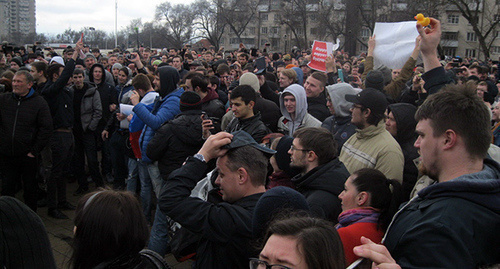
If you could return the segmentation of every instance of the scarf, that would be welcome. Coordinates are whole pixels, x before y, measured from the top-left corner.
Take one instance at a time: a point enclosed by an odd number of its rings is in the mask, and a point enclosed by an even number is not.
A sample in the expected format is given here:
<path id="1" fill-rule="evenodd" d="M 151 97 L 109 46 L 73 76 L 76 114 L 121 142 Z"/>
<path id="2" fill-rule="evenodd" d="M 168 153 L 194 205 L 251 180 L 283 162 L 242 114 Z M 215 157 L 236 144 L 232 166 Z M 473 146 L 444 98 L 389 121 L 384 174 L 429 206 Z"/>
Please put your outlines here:
<path id="1" fill-rule="evenodd" d="M 377 223 L 379 218 L 380 214 L 377 209 L 370 207 L 364 207 L 362 208 L 356 208 L 342 212 L 339 216 L 339 222 L 335 229 L 343 228 L 356 223 Z"/>

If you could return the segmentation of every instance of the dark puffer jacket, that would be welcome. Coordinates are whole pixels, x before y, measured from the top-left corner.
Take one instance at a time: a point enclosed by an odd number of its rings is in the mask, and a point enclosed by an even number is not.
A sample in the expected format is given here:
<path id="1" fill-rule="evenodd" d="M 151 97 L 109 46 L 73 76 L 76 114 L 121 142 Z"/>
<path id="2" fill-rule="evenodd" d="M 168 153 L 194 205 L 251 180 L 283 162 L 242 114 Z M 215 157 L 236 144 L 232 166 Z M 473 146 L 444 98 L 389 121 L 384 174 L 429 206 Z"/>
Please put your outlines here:
<path id="1" fill-rule="evenodd" d="M 202 138 L 201 116 L 202 110 L 192 110 L 179 113 L 173 120 L 166 123 L 156 131 L 154 136 L 149 143 L 147 149 L 147 156 L 153 161 L 157 161 L 162 178 L 166 180 L 171 172 L 180 167 L 187 157 L 195 154 L 200 149 L 204 142 Z"/>
<path id="2" fill-rule="evenodd" d="M 419 155 L 417 150 L 414 146 L 417 136 L 415 132 L 416 125 L 417 123 L 414 117 L 417 109 L 415 106 L 407 103 L 396 103 L 388 106 L 389 112 L 392 112 L 396 122 L 397 130 L 397 135 L 395 138 L 401 147 L 404 157 L 403 184 L 402 182 L 404 200 L 408 200 L 411 192 L 418 178 L 418 169 L 414 161 Z"/>
<path id="3" fill-rule="evenodd" d="M 325 91 L 322 91 L 319 96 L 315 97 L 309 97 L 307 98 L 308 108 L 307 110 L 309 114 L 310 114 L 320 121 L 323 122 L 326 118 L 330 116 L 331 114 L 326 104 L 326 98 Z"/>
<path id="4" fill-rule="evenodd" d="M 341 212 L 341 202 L 337 196 L 344 190 L 344 183 L 350 175 L 343 163 L 337 158 L 336 158 L 331 161 L 315 168 L 303 175 L 297 175 L 292 180 L 296 187 L 296 190 L 304 195 L 314 216 L 318 217 L 337 223 L 338 221 L 338 216 Z"/>
<path id="5" fill-rule="evenodd" d="M 30 152 L 35 156 L 49 143 L 53 125 L 49 107 L 46 101 L 37 93 L 32 88 L 26 97 L 20 97 L 12 93 L 4 93 L 0 95 L 0 154 L 8 156 L 25 156 Z"/>

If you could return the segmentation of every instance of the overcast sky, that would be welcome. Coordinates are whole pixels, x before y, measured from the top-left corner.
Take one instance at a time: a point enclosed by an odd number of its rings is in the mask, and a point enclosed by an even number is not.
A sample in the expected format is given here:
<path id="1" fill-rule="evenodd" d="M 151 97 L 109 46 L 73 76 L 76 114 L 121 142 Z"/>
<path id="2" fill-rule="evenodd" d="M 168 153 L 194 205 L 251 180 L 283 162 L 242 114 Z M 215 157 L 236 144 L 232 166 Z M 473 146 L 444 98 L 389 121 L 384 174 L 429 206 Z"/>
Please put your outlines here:
<path id="1" fill-rule="evenodd" d="M 83 27 L 91 27 L 108 32 L 114 32 L 115 18 L 115 0 L 88 0 L 84 1 L 68 0 L 36 0 L 36 13 L 37 33 L 54 34 L 62 33 L 67 29 L 79 30 Z M 118 14 L 117 27 L 118 31 L 129 24 L 132 19 L 141 18 L 143 23 L 153 20 L 156 6 L 167 0 L 118 0 Z M 190 3 L 194 0 L 169 0 L 170 4 L 186 3 Z"/>

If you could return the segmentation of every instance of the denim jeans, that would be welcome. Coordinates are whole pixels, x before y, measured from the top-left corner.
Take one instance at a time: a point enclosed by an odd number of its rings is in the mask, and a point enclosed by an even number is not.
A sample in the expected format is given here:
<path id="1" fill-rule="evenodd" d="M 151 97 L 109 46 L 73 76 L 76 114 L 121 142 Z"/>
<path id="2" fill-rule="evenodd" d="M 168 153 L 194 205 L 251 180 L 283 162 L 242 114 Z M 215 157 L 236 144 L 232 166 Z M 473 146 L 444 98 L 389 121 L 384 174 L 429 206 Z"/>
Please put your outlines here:
<path id="1" fill-rule="evenodd" d="M 157 162 L 153 163 L 151 163 L 147 164 L 147 168 L 152 182 L 153 188 L 154 191 L 157 198 L 159 197 L 159 195 L 161 188 L 163 180 L 160 173 Z"/>
<path id="2" fill-rule="evenodd" d="M 152 183 L 148 168 L 146 163 L 142 162 L 142 160 L 138 160 L 137 163 L 138 170 L 141 189 L 140 191 L 140 195 L 142 203 L 143 212 L 149 224 L 151 222 L 152 200 Z"/>
<path id="3" fill-rule="evenodd" d="M 126 190 L 131 192 L 135 194 L 137 193 L 137 185 L 139 177 L 138 168 L 138 163 L 137 159 L 129 158 L 128 161 L 128 176 L 126 182 Z"/>
<path id="4" fill-rule="evenodd" d="M 156 252 L 162 256 L 166 255 L 169 248 L 169 242 L 168 233 L 169 227 L 166 215 L 160 210 L 159 205 L 157 205 L 156 210 L 154 222 L 151 231 L 148 245 L 148 249 L 152 250 Z"/>

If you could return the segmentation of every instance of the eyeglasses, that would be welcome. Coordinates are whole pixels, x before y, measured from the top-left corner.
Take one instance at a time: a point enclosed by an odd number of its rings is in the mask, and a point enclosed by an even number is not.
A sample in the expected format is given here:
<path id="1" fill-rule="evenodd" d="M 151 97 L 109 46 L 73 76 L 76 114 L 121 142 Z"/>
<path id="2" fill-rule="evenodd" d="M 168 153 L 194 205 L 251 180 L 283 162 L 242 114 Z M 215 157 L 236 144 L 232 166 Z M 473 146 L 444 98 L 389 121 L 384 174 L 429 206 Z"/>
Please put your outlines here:
<path id="1" fill-rule="evenodd" d="M 290 148 L 291 151 L 311 151 L 308 149 L 303 149 L 295 148 L 293 144 L 292 144 Z"/>
<path id="2" fill-rule="evenodd" d="M 250 261 L 249 266 L 250 264 L 250 269 L 290 269 L 292 268 L 283 265 L 275 264 L 271 265 L 266 262 L 255 258 L 251 258 Z"/>

